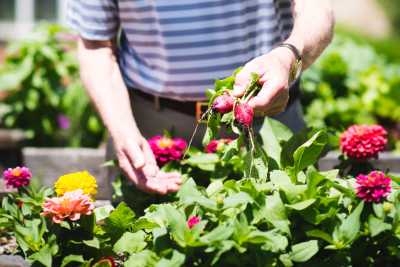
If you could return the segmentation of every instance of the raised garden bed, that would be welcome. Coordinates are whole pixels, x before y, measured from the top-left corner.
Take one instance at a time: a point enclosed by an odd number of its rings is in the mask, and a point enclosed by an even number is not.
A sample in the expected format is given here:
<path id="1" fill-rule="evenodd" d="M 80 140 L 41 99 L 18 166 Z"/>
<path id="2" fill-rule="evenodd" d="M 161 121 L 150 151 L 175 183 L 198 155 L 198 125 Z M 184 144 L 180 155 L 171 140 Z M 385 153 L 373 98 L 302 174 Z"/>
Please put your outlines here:
<path id="1" fill-rule="evenodd" d="M 40 183 L 45 186 L 52 186 L 59 176 L 67 173 L 85 170 L 89 171 L 97 179 L 98 187 L 98 192 L 97 199 L 110 199 L 112 194 L 111 189 L 111 182 L 107 176 L 107 169 L 101 166 L 105 163 L 105 148 L 100 148 L 96 149 L 90 148 L 40 148 L 26 147 L 22 151 L 24 165 L 28 166 L 35 175 L 40 179 Z"/>

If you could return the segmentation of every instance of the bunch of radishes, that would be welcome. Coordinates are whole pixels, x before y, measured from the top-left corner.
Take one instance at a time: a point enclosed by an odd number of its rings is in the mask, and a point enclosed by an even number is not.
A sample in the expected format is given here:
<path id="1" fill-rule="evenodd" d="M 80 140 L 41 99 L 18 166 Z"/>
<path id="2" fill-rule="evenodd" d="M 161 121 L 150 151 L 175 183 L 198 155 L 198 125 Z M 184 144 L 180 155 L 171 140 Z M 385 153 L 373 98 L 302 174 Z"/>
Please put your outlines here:
<path id="1" fill-rule="evenodd" d="M 231 112 L 233 109 L 235 121 L 242 125 L 249 128 L 253 121 L 254 113 L 253 108 L 251 107 L 245 102 L 235 98 L 228 91 L 217 97 L 216 97 L 212 105 L 212 110 L 221 114 L 225 114 Z"/>

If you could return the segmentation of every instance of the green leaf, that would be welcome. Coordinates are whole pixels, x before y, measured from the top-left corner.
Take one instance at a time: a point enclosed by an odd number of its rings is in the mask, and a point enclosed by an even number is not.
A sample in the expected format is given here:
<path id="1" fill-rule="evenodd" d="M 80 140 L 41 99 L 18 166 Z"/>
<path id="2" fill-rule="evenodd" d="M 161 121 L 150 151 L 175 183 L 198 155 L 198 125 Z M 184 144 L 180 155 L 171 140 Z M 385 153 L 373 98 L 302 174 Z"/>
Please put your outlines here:
<path id="1" fill-rule="evenodd" d="M 308 198 L 312 198 L 316 196 L 317 195 L 318 185 L 323 181 L 326 179 L 323 175 L 314 170 L 310 170 L 312 171 L 307 171 L 306 175 L 307 177 L 307 189 L 305 193 L 305 194 L 307 197 Z"/>
<path id="2" fill-rule="evenodd" d="M 218 207 L 217 206 L 216 202 L 208 198 L 200 192 L 197 188 L 196 184 L 193 179 L 188 179 L 182 186 L 177 195 L 183 205 L 190 206 L 188 205 L 198 204 L 204 207 L 205 208 L 214 210 Z"/>
<path id="3" fill-rule="evenodd" d="M 173 238 L 180 246 L 184 247 L 187 245 L 185 239 L 185 235 L 188 230 L 186 220 L 186 216 L 182 211 L 177 209 L 170 204 L 164 204 L 156 206 L 156 211 L 152 214 L 151 218 L 155 219 L 155 222 L 163 226 L 168 227 L 169 231 Z"/>
<path id="4" fill-rule="evenodd" d="M 300 200 L 302 197 L 307 188 L 306 185 L 297 185 L 293 184 L 290 178 L 286 172 L 278 170 L 275 170 L 270 173 L 270 179 L 273 184 L 279 189 L 285 193 L 290 202 Z"/>
<path id="5" fill-rule="evenodd" d="M 155 267 L 157 263 L 158 259 L 157 255 L 153 252 L 149 250 L 145 250 L 138 253 L 132 254 L 124 264 L 124 267 Z"/>
<path id="6" fill-rule="evenodd" d="M 96 222 L 98 222 L 107 218 L 114 209 L 115 208 L 111 205 L 106 205 L 101 207 L 95 208 L 94 212 L 96 220 Z"/>
<path id="7" fill-rule="evenodd" d="M 290 259 L 295 262 L 305 262 L 312 258 L 318 251 L 319 249 L 317 240 L 310 240 L 310 241 L 299 243 L 295 245 L 292 246 L 292 250 L 289 255 L 290 255 Z"/>
<path id="8" fill-rule="evenodd" d="M 292 267 L 293 265 L 293 263 L 290 258 L 289 254 L 281 254 L 279 257 L 279 259 L 282 263 L 284 266 L 285 267 Z"/>
<path id="9" fill-rule="evenodd" d="M 152 230 L 152 229 L 160 227 L 158 224 L 153 221 L 152 221 L 147 218 L 144 218 L 142 217 L 135 221 L 132 227 L 133 231 L 146 230 Z"/>
<path id="10" fill-rule="evenodd" d="M 185 261 L 185 255 L 181 253 L 176 250 L 174 250 L 172 254 L 172 255 L 171 259 L 162 258 L 156 265 L 156 267 L 178 267 L 183 266 L 183 265 Z"/>
<path id="11" fill-rule="evenodd" d="M 200 239 L 202 243 L 209 244 L 229 239 L 231 235 L 232 235 L 234 230 L 233 226 L 225 223 L 219 225 L 215 228 L 206 234 L 201 237 Z"/>
<path id="12" fill-rule="evenodd" d="M 105 219 L 104 229 L 113 239 L 117 239 L 133 224 L 134 216 L 135 218 L 135 213 L 123 202 L 121 202 L 117 207 L 116 209 L 111 212 L 109 216 Z"/>
<path id="13" fill-rule="evenodd" d="M 98 249 L 100 248 L 100 242 L 98 238 L 94 237 L 93 239 L 89 240 L 83 240 L 83 243 L 90 247 L 92 247 Z"/>
<path id="14" fill-rule="evenodd" d="M 256 244 L 262 244 L 262 250 L 271 252 L 276 253 L 280 251 L 284 251 L 288 245 L 288 241 L 286 237 L 273 231 L 264 232 L 257 230 L 256 231 L 252 231 L 249 235 L 248 240 L 248 242 Z"/>
<path id="15" fill-rule="evenodd" d="M 259 132 L 262 140 L 263 148 L 269 157 L 275 160 L 279 167 L 281 163 L 281 152 L 282 148 L 280 143 L 283 141 L 286 141 L 290 139 L 292 135 L 291 131 L 284 125 L 276 120 L 271 119 L 266 117 Z"/>
<path id="16" fill-rule="evenodd" d="M 334 242 L 331 236 L 327 233 L 323 231 L 318 229 L 313 229 L 315 230 L 310 230 L 306 232 L 306 235 L 309 237 L 319 238 L 322 239 L 331 244 Z"/>
<path id="17" fill-rule="evenodd" d="M 28 259 L 33 262 L 39 262 L 45 266 L 48 267 L 52 267 L 52 251 L 49 246 L 45 246 L 42 248 L 37 252 L 31 255 L 30 255 Z"/>
<path id="18" fill-rule="evenodd" d="M 309 166 L 315 164 L 319 158 L 320 154 L 324 148 L 328 141 L 327 134 L 323 131 L 319 131 L 313 135 L 309 140 L 296 149 L 293 155 L 294 165 L 294 174 L 297 175 L 297 173 Z"/>
<path id="19" fill-rule="evenodd" d="M 61 264 L 61 267 L 65 267 L 66 266 L 70 263 L 74 262 L 77 263 L 81 263 L 85 262 L 85 261 L 82 255 L 69 255 L 65 257 L 64 257 Z"/>
<path id="20" fill-rule="evenodd" d="M 224 199 L 224 209 L 237 207 L 241 205 L 246 205 L 253 202 L 253 200 L 247 193 L 243 192 L 239 192 L 237 193 L 232 195 Z"/>
<path id="21" fill-rule="evenodd" d="M 286 209 L 280 197 L 279 193 L 276 191 L 271 195 L 267 195 L 265 201 L 264 206 L 260 210 L 255 212 L 255 217 L 253 223 L 257 224 L 260 220 L 264 219 L 270 223 L 275 227 L 281 231 L 290 235 L 290 229 L 289 227 L 290 223 L 287 216 Z"/>
<path id="22" fill-rule="evenodd" d="M 364 202 L 360 202 L 360 203 L 348 217 L 342 221 L 342 223 L 337 230 L 338 231 L 334 231 L 334 240 L 337 241 L 341 241 L 345 244 L 348 244 L 354 241 L 357 237 L 359 233 L 360 227 L 360 216 L 362 212 L 364 206 Z"/>
<path id="23" fill-rule="evenodd" d="M 374 216 L 371 214 L 368 218 L 368 226 L 372 237 L 374 237 L 387 230 L 391 230 L 392 229 L 392 225 L 384 222 L 382 219 L 379 219 Z"/>
<path id="24" fill-rule="evenodd" d="M 219 162 L 219 158 L 218 155 L 211 153 L 200 153 L 192 155 L 182 163 L 190 165 L 194 167 L 197 167 L 203 170 L 208 171 L 214 171 L 215 169 L 215 165 Z"/>
<path id="25" fill-rule="evenodd" d="M 125 232 L 119 240 L 115 243 L 113 247 L 113 251 L 118 254 L 118 253 L 122 253 L 126 252 L 130 254 L 139 252 L 143 250 L 146 246 L 147 244 L 145 241 L 146 235 L 143 231 L 139 231 L 135 233 L 127 232 Z"/>
<path id="26" fill-rule="evenodd" d="M 294 204 L 287 204 L 286 207 L 288 207 L 292 209 L 300 211 L 305 209 L 312 205 L 316 200 L 317 199 L 310 199 L 306 200 L 303 201 L 299 202 L 298 202 Z"/>

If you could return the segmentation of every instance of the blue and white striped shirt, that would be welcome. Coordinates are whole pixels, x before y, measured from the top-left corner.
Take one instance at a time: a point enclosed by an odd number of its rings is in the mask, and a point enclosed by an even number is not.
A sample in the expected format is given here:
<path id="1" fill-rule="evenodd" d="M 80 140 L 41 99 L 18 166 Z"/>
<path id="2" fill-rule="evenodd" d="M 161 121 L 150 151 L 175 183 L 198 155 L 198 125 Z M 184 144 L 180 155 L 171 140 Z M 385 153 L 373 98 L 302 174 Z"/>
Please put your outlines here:
<path id="1" fill-rule="evenodd" d="M 291 0 L 69 0 L 68 17 L 69 24 L 85 39 L 94 40 L 109 40 L 115 37 L 121 28 L 123 35 L 119 55 L 119 63 L 127 86 L 141 90 L 152 94 L 175 99 L 195 100 L 204 99 L 205 88 L 212 88 L 214 80 L 228 76 L 238 67 L 252 59 L 269 51 L 275 44 L 284 40 L 290 33 L 292 26 Z"/>

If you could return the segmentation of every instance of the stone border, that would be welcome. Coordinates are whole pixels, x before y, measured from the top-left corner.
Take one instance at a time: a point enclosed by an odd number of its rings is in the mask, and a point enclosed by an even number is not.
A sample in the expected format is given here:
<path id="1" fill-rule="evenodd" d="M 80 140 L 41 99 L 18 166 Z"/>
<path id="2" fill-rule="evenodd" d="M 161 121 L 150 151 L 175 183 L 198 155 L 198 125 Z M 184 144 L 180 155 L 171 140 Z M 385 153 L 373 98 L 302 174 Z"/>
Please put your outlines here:
<path id="1" fill-rule="evenodd" d="M 370 161 L 376 168 L 384 171 L 389 170 L 394 174 L 400 174 L 400 154 L 392 152 L 384 152 L 380 154 L 379 159 L 374 159 Z M 336 151 L 332 151 L 327 154 L 324 158 L 320 159 L 319 164 L 319 170 L 327 170 L 332 169 L 339 163 L 338 158 L 341 152 Z"/>
<path id="2" fill-rule="evenodd" d="M 90 148 L 41 148 L 27 147 L 22 149 L 22 153 L 24 165 L 30 168 L 34 176 L 38 178 L 41 184 L 47 186 L 52 186 L 58 177 L 64 174 L 78 171 L 87 170 L 97 179 L 98 187 L 98 192 L 96 199 L 111 199 L 112 190 L 111 183 L 107 176 L 107 168 L 101 166 L 106 161 L 105 156 L 105 148 L 100 148 L 96 149 Z"/>

